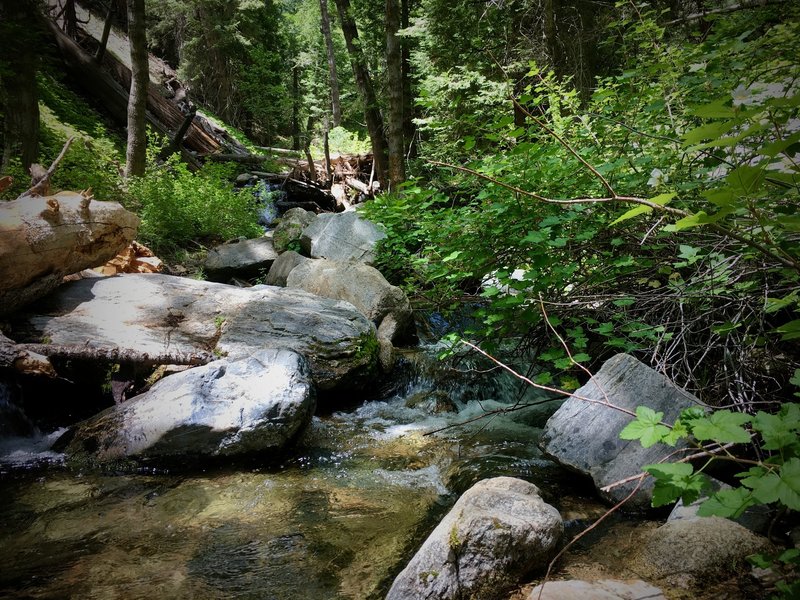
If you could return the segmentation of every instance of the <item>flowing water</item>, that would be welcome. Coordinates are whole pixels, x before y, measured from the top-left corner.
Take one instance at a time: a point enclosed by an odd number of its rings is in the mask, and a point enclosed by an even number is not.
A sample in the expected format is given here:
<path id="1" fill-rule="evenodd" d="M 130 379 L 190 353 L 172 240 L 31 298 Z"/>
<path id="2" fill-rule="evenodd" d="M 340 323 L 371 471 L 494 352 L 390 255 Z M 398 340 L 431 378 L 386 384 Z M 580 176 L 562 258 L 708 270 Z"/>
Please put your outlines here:
<path id="1" fill-rule="evenodd" d="M 59 468 L 23 470 L 4 467 L 0 513 L 0 598 L 164 598 L 362 599 L 382 597 L 393 579 L 459 494 L 479 479 L 499 475 L 519 476 L 540 485 L 545 499 L 559 507 L 583 491 L 573 478 L 542 457 L 535 445 L 545 415 L 539 407 L 502 414 L 430 435 L 425 434 L 516 402 L 518 387 L 509 377 L 476 377 L 474 368 L 463 374 L 445 373 L 434 379 L 435 364 L 418 354 L 407 359 L 410 366 L 405 382 L 388 398 L 368 401 L 353 409 L 315 418 L 305 434 L 284 461 L 178 474 L 160 472 L 117 474 L 78 473 Z M 10 454 L 19 457 L 38 448 L 18 448 Z M 52 454 L 38 457 L 55 460 Z"/>

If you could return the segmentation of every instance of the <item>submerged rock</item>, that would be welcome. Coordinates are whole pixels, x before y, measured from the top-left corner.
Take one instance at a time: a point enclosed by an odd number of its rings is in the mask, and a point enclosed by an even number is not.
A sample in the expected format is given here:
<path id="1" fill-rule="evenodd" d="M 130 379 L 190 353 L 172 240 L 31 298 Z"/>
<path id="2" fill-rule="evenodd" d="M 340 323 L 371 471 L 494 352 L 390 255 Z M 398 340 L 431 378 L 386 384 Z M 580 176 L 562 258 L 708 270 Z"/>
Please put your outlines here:
<path id="1" fill-rule="evenodd" d="M 387 600 L 435 599 L 440 600 L 492 599 L 500 597 L 530 572 L 546 565 L 555 552 L 563 532 L 562 520 L 557 510 L 543 501 L 536 486 L 522 480 L 508 477 L 498 477 L 479 482 L 465 492 L 428 538 L 406 567 L 395 580 L 387 596 Z"/>
<path id="2" fill-rule="evenodd" d="M 637 406 L 646 406 L 664 414 L 663 420 L 668 423 L 674 422 L 684 408 L 701 404 L 694 396 L 676 386 L 664 376 L 627 354 L 618 354 L 607 361 L 589 382 L 569 397 L 547 422 L 540 443 L 544 452 L 564 466 L 591 477 L 600 495 L 608 501 L 616 503 L 627 497 L 635 487 L 636 482 L 618 486 L 607 492 L 601 491 L 603 487 L 641 472 L 643 466 L 660 461 L 667 453 L 658 445 L 643 449 L 639 441 L 620 440 L 619 434 L 632 418 L 629 414 L 605 405 L 606 400 L 609 404 L 634 412 Z M 653 484 L 652 477 L 647 479 L 626 506 L 635 509 L 650 508 Z"/>
<path id="3" fill-rule="evenodd" d="M 372 265 L 375 260 L 375 246 L 378 241 L 386 237 L 386 233 L 377 225 L 360 217 L 356 212 L 345 212 L 341 213 L 324 213 L 319 215 L 315 221 L 302 232 L 300 243 L 304 253 L 313 258 L 325 258 L 333 260 L 361 262 Z"/>
<path id="4" fill-rule="evenodd" d="M 358 389 L 371 380 L 377 371 L 377 345 L 375 327 L 350 304 L 319 297 L 301 290 L 261 286 L 245 289 L 221 284 L 157 274 L 144 275 L 128 274 L 105 278 L 82 280 L 67 284 L 15 321 L 12 334 L 18 342 L 46 340 L 53 344 L 136 351 L 154 356 L 166 353 L 212 353 L 232 359 L 244 358 L 263 348 L 288 349 L 305 356 L 310 362 L 313 380 L 318 389 L 344 391 Z"/>
<path id="5" fill-rule="evenodd" d="M 571 580 L 567 581 L 552 581 L 534 588 L 528 596 L 528 600 L 574 600 L 578 599 L 597 600 L 667 600 L 661 590 L 641 580 L 635 580 L 623 581 L 606 579 L 595 581 Z"/>
<path id="6" fill-rule="evenodd" d="M 376 268 L 360 263 L 351 263 L 332 260 L 309 260 L 300 263 L 291 270 L 286 279 L 287 287 L 301 289 L 323 297 L 346 301 L 354 306 L 379 328 L 378 333 L 384 333 L 383 337 L 393 344 L 397 344 L 411 337 L 413 326 L 412 312 L 409 300 L 401 289 L 390 284 Z M 384 326 L 382 322 L 389 318 L 392 326 Z"/>
<path id="7" fill-rule="evenodd" d="M 310 422 L 315 406 L 315 397 L 308 364 L 304 358 L 293 352 L 282 350 L 262 350 L 249 357 L 233 361 L 221 360 L 164 378 L 145 393 L 113 407 L 77 425 L 66 452 L 70 458 L 106 462 L 129 458 L 227 456 L 281 449 Z"/>
<path id="8" fill-rule="evenodd" d="M 253 278 L 267 272 L 279 254 L 274 250 L 272 238 L 266 237 L 230 242 L 216 247 L 209 252 L 204 265 L 204 269 L 209 280 L 223 282 L 227 281 L 232 277 Z"/>

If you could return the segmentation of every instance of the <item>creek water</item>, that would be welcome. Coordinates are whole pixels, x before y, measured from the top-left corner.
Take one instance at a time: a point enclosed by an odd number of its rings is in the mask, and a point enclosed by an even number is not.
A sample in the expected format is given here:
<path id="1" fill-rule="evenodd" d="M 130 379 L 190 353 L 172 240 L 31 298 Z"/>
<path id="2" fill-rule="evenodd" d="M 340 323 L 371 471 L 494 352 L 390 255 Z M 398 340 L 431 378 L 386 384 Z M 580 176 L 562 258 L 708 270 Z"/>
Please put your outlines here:
<path id="1" fill-rule="evenodd" d="M 541 456 L 535 445 L 551 404 L 503 413 L 433 434 L 428 433 L 510 405 L 520 400 L 520 388 L 511 376 L 479 374 L 479 368 L 462 364 L 447 372 L 423 350 L 406 356 L 406 375 L 393 391 L 349 409 L 317 416 L 287 457 L 225 469 L 111 474 L 74 472 L 60 467 L 20 469 L 25 453 L 41 452 L 48 440 L 37 437 L 39 448 L 4 448 L 7 458 L 0 484 L 3 500 L 0 504 L 0 598 L 167 598 L 366 599 L 383 597 L 394 578 L 460 493 L 480 479 L 503 474 L 520 477 L 538 484 L 545 499 L 561 509 L 584 495 L 583 484 Z M 56 454 L 34 455 L 58 463 Z"/>

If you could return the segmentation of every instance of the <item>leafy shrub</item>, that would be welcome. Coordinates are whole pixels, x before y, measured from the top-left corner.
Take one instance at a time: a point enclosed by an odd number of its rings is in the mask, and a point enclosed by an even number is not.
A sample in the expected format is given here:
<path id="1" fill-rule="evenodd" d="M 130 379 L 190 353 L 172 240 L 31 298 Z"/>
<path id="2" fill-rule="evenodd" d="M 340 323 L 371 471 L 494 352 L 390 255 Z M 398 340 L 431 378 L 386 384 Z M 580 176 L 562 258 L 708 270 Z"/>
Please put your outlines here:
<path id="1" fill-rule="evenodd" d="M 145 243 L 161 251 L 173 251 L 194 241 L 215 242 L 240 236 L 253 237 L 260 235 L 262 231 L 258 224 L 257 205 L 250 189 L 235 190 L 230 179 L 236 168 L 232 165 L 209 163 L 193 174 L 177 155 L 170 156 L 163 164 L 156 164 L 152 158 L 159 150 L 151 145 L 149 165 L 144 176 L 130 179 L 129 192 L 133 208 L 137 210 L 142 220 L 138 237 Z"/>

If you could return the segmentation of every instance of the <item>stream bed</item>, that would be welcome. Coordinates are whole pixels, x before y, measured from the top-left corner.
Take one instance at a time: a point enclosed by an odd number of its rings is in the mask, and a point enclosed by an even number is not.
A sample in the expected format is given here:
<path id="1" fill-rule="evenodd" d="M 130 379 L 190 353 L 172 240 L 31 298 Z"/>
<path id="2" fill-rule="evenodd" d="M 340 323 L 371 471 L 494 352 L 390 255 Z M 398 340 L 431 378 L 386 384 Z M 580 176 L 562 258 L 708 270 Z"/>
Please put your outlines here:
<path id="1" fill-rule="evenodd" d="M 195 470 L 191 473 L 147 472 L 119 474 L 79 473 L 56 467 L 32 470 L 4 468 L 0 483 L 3 501 L 0 510 L 0 596 L 4 598 L 162 598 L 366 599 L 383 597 L 393 579 L 461 493 L 481 478 L 503 475 L 520 477 L 538 484 L 545 499 L 563 511 L 578 505 L 578 514 L 599 510 L 585 484 L 541 456 L 536 443 L 547 414 L 539 407 L 505 413 L 433 434 L 428 433 L 516 402 L 519 389 L 509 377 L 481 389 L 468 378 L 448 377 L 454 411 L 436 414 L 435 398 L 442 392 L 426 373 L 426 366 L 389 398 L 369 400 L 351 409 L 316 417 L 289 456 L 280 462 L 240 465 L 234 469 Z"/>

